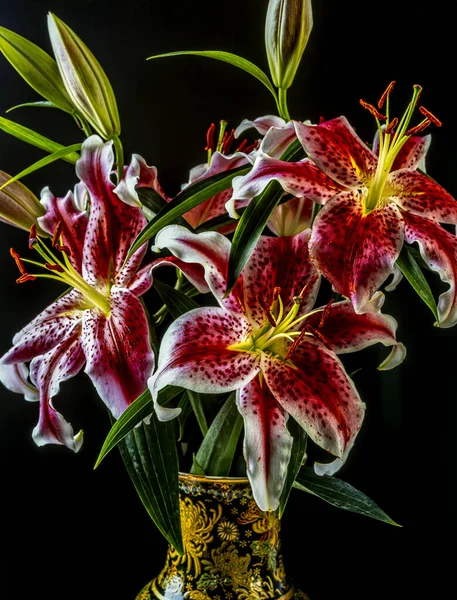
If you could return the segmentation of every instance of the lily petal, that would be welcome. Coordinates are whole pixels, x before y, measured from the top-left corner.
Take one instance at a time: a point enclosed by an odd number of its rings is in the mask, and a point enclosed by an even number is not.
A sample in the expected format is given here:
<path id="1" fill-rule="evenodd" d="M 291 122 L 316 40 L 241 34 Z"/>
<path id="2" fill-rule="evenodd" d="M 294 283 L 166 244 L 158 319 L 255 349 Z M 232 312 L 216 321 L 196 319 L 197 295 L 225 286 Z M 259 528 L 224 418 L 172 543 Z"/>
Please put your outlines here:
<path id="1" fill-rule="evenodd" d="M 457 238 L 438 224 L 428 219 L 424 219 L 410 213 L 404 213 L 405 227 L 405 236 L 407 243 L 411 244 L 417 242 L 422 257 L 430 269 L 438 273 L 442 281 L 449 284 L 449 289 L 440 295 L 437 307 L 440 327 L 447 328 L 451 327 L 457 323 Z"/>
<path id="2" fill-rule="evenodd" d="M 311 224 L 312 213 L 314 204 L 311 199 L 305 197 L 303 198 L 293 198 L 279 205 L 274 209 L 267 226 L 273 233 L 279 236 L 290 236 L 295 235 L 309 228 Z"/>
<path id="3" fill-rule="evenodd" d="M 1 362 L 5 364 L 23 363 L 46 353 L 56 347 L 73 329 L 81 320 L 81 311 L 84 306 L 84 299 L 79 292 L 73 290 L 60 298 L 43 311 L 25 327 L 13 337 L 13 347 L 2 357 Z"/>
<path id="4" fill-rule="evenodd" d="M 62 237 L 63 245 L 69 249 L 69 260 L 77 272 L 81 274 L 82 264 L 82 256 L 84 241 L 88 220 L 88 215 L 86 211 L 81 211 L 75 201 L 75 197 L 70 190 L 64 198 L 56 198 L 51 192 L 47 186 L 41 191 L 41 203 L 45 207 L 46 211 L 45 215 L 37 219 L 38 223 L 43 230 L 52 236 L 58 223 L 62 221 Z"/>
<path id="5" fill-rule="evenodd" d="M 245 342 L 251 331 L 251 326 L 245 318 L 218 307 L 206 307 L 192 310 L 172 322 L 163 337 L 157 370 L 148 382 L 158 419 L 165 421 L 178 415 L 181 409 L 169 409 L 161 407 L 157 402 L 158 392 L 167 385 L 177 385 L 201 393 L 220 393 L 236 390 L 250 382 L 260 370 L 260 361 L 257 354 L 229 349 L 233 345 Z"/>
<path id="6" fill-rule="evenodd" d="M 457 224 L 457 202 L 447 191 L 434 181 L 428 177 L 416 171 L 411 171 L 407 169 L 403 169 L 389 174 L 387 184 L 390 188 L 389 198 L 395 202 L 400 208 L 411 213 L 442 223 Z"/>
<path id="7" fill-rule="evenodd" d="M 295 122 L 297 136 L 310 159 L 331 178 L 342 186 L 348 188 L 358 188 L 375 173 L 378 161 L 377 157 L 357 135 L 345 117 L 341 116 L 318 125 L 307 125 L 303 123 Z"/>
<path id="8" fill-rule="evenodd" d="M 8 364 L 4 364 L 0 362 L 0 382 L 9 390 L 13 392 L 23 394 L 26 401 L 39 401 L 39 391 L 28 379 L 29 372 L 27 367 L 24 363 Z"/>
<path id="9" fill-rule="evenodd" d="M 266 383 L 279 404 L 302 426 L 314 442 L 332 454 L 344 460 L 352 446 L 363 421 L 365 407 L 339 359 L 318 340 L 309 336 L 305 335 L 288 361 L 283 361 L 268 353 L 263 353 L 261 364 Z"/>
<path id="10" fill-rule="evenodd" d="M 244 456 L 246 461 L 247 473 L 256 503 L 262 511 L 272 511 L 278 509 L 280 497 L 285 481 L 293 443 L 293 439 L 286 427 L 287 415 L 275 399 L 265 384 L 261 384 L 258 376 L 237 392 L 237 406 L 244 420 Z"/>
<path id="11" fill-rule="evenodd" d="M 277 237 L 261 236 L 244 269 L 242 275 L 244 306 L 246 310 L 246 314 L 251 323 L 261 325 L 265 323 L 266 317 L 263 307 L 271 305 L 274 288 L 279 288 L 286 315 L 294 303 L 294 297 L 298 296 L 308 283 L 316 276 L 317 272 L 309 257 L 308 244 L 311 233 L 309 229 L 295 236 Z M 314 305 L 319 287 L 319 282 L 317 278 L 306 295 L 300 308 L 300 313 L 307 313 Z"/>
<path id="12" fill-rule="evenodd" d="M 296 197 L 307 197 L 320 204 L 324 204 L 336 194 L 341 191 L 340 187 L 321 170 L 307 159 L 297 162 L 288 162 L 275 159 L 259 152 L 253 167 L 247 175 L 234 177 L 232 181 L 233 195 L 225 207 L 232 218 L 238 218 L 234 205 L 238 201 L 249 201 L 260 194 L 272 180 L 278 181 L 284 191 Z"/>
<path id="13" fill-rule="evenodd" d="M 147 388 L 147 380 L 154 368 L 154 358 L 149 339 L 149 327 L 143 307 L 136 295 L 127 289 L 112 287 L 111 294 L 111 312 L 108 318 L 99 311 L 89 310 L 84 312 L 83 319 L 82 341 L 87 363 L 85 371 L 91 379 L 99 395 L 116 419 Z"/>
<path id="14" fill-rule="evenodd" d="M 142 204 L 138 196 L 137 188 L 150 188 L 157 192 L 162 198 L 167 199 L 158 181 L 157 168 L 154 166 L 148 166 L 145 160 L 139 154 L 133 154 L 130 164 L 125 170 L 124 176 L 117 186 L 112 191 L 124 202 L 128 205 L 141 208 Z"/>
<path id="15" fill-rule="evenodd" d="M 397 322 L 392 316 L 380 313 L 385 297 L 382 292 L 377 292 L 366 306 L 367 311 L 363 314 L 356 314 L 350 301 L 344 301 L 332 304 L 325 316 L 323 324 L 319 327 L 319 322 L 323 313 L 315 313 L 306 321 L 318 329 L 336 354 L 341 354 L 358 351 L 380 342 L 387 347 L 395 347 L 399 344 L 396 339 Z"/>
<path id="16" fill-rule="evenodd" d="M 236 139 L 243 133 L 247 130 L 254 128 L 262 135 L 265 135 L 271 127 L 275 127 L 280 128 L 285 126 L 286 124 L 285 120 L 275 115 L 268 115 L 261 117 L 257 118 L 254 120 L 244 119 L 240 124 L 235 130 L 234 135 Z"/>
<path id="17" fill-rule="evenodd" d="M 114 194 L 114 186 L 110 178 L 114 161 L 112 142 L 104 142 L 94 134 L 84 142 L 81 151 L 81 156 L 76 165 L 76 172 L 90 193 L 90 211 L 83 253 L 83 276 L 88 283 L 95 286 L 108 288 L 113 274 L 118 275 L 133 241 L 146 224 L 146 220 L 140 208 L 127 205 Z M 122 276 L 115 282 L 119 285 L 126 285 L 127 279 L 138 266 L 146 250 L 145 245 L 131 257 L 124 268 Z"/>
<path id="18" fill-rule="evenodd" d="M 284 152 L 297 137 L 295 130 L 294 124 L 292 121 L 284 125 L 271 127 L 266 134 L 259 147 L 259 151 L 264 153 L 274 158 L 280 158 Z"/>
<path id="19" fill-rule="evenodd" d="M 336 196 L 324 206 L 314 221 L 310 243 L 310 255 L 317 268 L 331 283 L 336 292 L 350 298 L 357 313 L 365 312 L 367 303 L 393 270 L 404 240 L 404 227 L 399 209 L 392 203 L 373 210 L 364 217 L 361 200 L 356 192 L 343 192 Z"/>
<path id="20" fill-rule="evenodd" d="M 32 435 L 35 442 L 39 447 L 49 443 L 53 444 L 64 445 L 75 452 L 79 451 L 83 440 L 82 431 L 75 435 L 73 428 L 53 406 L 51 402 L 40 404 L 40 414 L 39 421 L 33 430 Z"/>

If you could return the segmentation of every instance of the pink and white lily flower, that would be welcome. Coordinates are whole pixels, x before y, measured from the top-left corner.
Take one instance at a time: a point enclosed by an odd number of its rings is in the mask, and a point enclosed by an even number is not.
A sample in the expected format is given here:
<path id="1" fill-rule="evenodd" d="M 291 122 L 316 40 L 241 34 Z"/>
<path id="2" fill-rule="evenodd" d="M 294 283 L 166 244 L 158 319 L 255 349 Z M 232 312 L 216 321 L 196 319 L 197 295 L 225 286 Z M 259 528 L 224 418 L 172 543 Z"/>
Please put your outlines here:
<path id="1" fill-rule="evenodd" d="M 128 251 L 134 239 L 147 223 L 139 208 L 127 205 L 116 196 L 110 177 L 113 165 L 112 142 L 105 143 L 96 135 L 84 141 L 76 171 L 90 198 L 90 211 L 80 210 L 71 191 L 63 198 L 55 198 L 46 187 L 41 198 L 47 213 L 38 219 L 40 227 L 52 236 L 52 247 L 44 242 L 32 227 L 30 244 L 44 260 L 44 264 L 21 258 L 12 251 L 22 274 L 18 282 L 48 277 L 61 281 L 71 289 L 41 313 L 13 338 L 14 345 L 0 360 L 0 379 L 11 391 L 22 392 L 28 400 L 40 399 L 40 419 L 32 434 L 38 446 L 48 443 L 63 444 L 76 452 L 83 440 L 80 434 L 74 436 L 73 428 L 53 406 L 52 399 L 59 392 L 60 383 L 76 375 L 84 366 L 98 393 L 116 419 L 146 389 L 148 377 L 154 367 L 154 358 L 150 343 L 147 317 L 139 298 L 151 285 L 150 268 L 138 269 L 146 251 L 146 245 L 139 249 L 130 259 L 126 260 Z M 44 267 L 44 274 L 31 274 L 26 271 L 25 264 Z M 26 363 L 30 362 L 30 383 L 27 379 Z"/>
<path id="2" fill-rule="evenodd" d="M 391 273 L 404 243 L 418 242 L 423 259 L 451 287 L 438 299 L 439 326 L 449 327 L 457 323 L 457 275 L 455 265 L 456 254 L 454 237 L 439 224 L 457 224 L 457 201 L 434 181 L 419 171 L 430 143 L 430 136 L 423 137 L 415 135 L 431 123 L 441 124 L 426 108 L 419 107 L 424 119 L 417 127 L 408 128 L 421 90 L 415 85 L 414 95 L 403 118 L 390 120 L 388 107 L 391 84 L 382 97 L 377 107 L 387 106 L 386 116 L 382 115 L 377 108 L 362 102 L 378 120 L 378 131 L 373 148 L 369 148 L 356 134 L 344 116 L 314 126 L 296 122 L 294 128 L 309 158 L 296 163 L 287 163 L 259 154 L 253 169 L 247 176 L 233 179 L 233 201 L 246 201 L 259 194 L 272 179 L 277 180 L 288 193 L 298 197 L 305 196 L 324 206 L 314 221 L 310 243 L 310 256 L 317 268 L 332 284 L 335 291 L 351 299 L 357 313 L 367 311 L 371 298 Z"/>
<path id="3" fill-rule="evenodd" d="M 336 464 L 329 467 L 329 473 L 342 464 L 354 442 L 364 416 L 364 404 L 336 354 L 359 350 L 378 342 L 394 348 L 382 368 L 391 368 L 403 360 L 404 348 L 395 339 L 396 323 L 392 317 L 381 314 L 382 293 L 373 301 L 371 313 L 357 316 L 348 300 L 313 310 L 319 286 L 319 277 L 308 255 L 309 230 L 290 237 L 261 237 L 232 292 L 224 299 L 230 246 L 229 240 L 216 232 L 192 233 L 180 226 L 170 225 L 156 236 L 155 247 L 168 249 L 173 256 L 157 260 L 157 267 L 171 259 L 201 291 L 211 291 L 220 305 L 192 310 L 171 323 L 162 340 L 157 369 L 148 382 L 158 419 L 165 421 L 175 417 L 181 409 L 162 407 L 157 400 L 159 391 L 167 385 L 177 385 L 201 393 L 222 393 L 237 390 L 236 402 L 244 421 L 244 452 L 248 474 L 256 501 L 262 510 L 275 510 L 278 505 L 290 458 L 292 439 L 286 425 L 289 414 L 303 427 L 314 442 L 337 457 Z"/>

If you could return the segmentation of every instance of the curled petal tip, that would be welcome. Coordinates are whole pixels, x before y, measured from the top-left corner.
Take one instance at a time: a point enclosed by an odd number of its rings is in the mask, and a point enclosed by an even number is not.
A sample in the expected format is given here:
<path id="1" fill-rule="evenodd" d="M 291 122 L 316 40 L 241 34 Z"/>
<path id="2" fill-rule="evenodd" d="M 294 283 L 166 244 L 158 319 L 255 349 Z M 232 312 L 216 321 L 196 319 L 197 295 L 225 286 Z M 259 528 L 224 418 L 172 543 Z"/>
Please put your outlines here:
<path id="1" fill-rule="evenodd" d="M 386 359 L 378 366 L 378 370 L 385 371 L 390 370 L 402 363 L 405 358 L 407 353 L 406 348 L 403 343 L 399 343 L 394 345 L 390 353 Z"/>

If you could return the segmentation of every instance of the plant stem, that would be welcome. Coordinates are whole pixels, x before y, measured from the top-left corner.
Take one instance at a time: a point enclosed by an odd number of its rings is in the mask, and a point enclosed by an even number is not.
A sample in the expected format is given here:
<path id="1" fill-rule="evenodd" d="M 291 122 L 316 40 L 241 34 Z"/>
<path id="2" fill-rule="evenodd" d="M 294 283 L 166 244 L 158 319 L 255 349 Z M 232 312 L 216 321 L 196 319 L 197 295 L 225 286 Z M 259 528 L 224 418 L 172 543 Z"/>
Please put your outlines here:
<path id="1" fill-rule="evenodd" d="M 124 158 L 123 147 L 119 137 L 115 135 L 112 139 L 115 149 L 116 153 L 117 175 L 118 183 L 120 183 L 124 173 Z"/>
<path id="2" fill-rule="evenodd" d="M 278 94 L 279 106 L 280 116 L 286 120 L 286 121 L 290 121 L 290 116 L 288 111 L 287 102 L 287 90 L 282 88 L 278 88 Z"/>

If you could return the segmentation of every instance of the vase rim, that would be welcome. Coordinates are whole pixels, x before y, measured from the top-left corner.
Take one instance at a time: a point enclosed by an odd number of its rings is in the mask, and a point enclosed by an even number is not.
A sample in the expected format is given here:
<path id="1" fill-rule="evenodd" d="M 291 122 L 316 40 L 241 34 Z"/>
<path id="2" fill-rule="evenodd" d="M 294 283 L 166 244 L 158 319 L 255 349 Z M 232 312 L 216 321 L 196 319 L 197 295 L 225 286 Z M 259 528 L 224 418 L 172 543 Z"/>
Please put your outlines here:
<path id="1" fill-rule="evenodd" d="M 198 482 L 209 482 L 222 483 L 231 485 L 240 484 L 249 484 L 249 481 L 247 477 L 240 477 L 218 476 L 201 475 L 184 472 L 179 471 L 178 475 L 180 481 L 191 480 Z"/>

